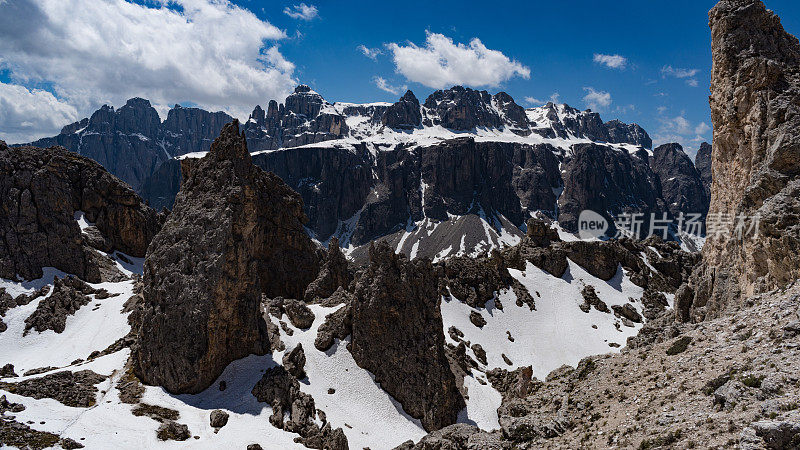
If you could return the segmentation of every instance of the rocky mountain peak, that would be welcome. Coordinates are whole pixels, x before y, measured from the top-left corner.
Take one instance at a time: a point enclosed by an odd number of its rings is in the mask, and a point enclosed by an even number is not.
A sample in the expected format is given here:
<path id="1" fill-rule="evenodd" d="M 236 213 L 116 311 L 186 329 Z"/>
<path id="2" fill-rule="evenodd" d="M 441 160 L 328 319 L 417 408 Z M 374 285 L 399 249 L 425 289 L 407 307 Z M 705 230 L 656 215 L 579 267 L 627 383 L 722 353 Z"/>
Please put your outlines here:
<path id="1" fill-rule="evenodd" d="M 710 200 L 710 190 L 712 182 L 712 172 L 711 168 L 712 160 L 712 145 L 704 141 L 700 146 L 695 159 L 695 166 L 701 176 L 706 194 L 706 195 Z"/>
<path id="2" fill-rule="evenodd" d="M 502 119 L 499 114 L 492 106 L 492 96 L 486 91 L 479 91 L 461 86 L 455 86 L 446 90 L 438 90 L 432 93 L 426 100 L 424 105 L 427 110 L 425 124 L 438 125 L 455 130 L 470 130 L 479 126 L 491 128 L 501 128 L 503 124 Z"/>
<path id="3" fill-rule="evenodd" d="M 212 144 L 207 156 L 221 162 L 225 160 L 236 162 L 240 161 L 248 168 L 252 166 L 251 155 L 247 148 L 247 143 L 244 134 L 239 132 L 240 126 L 238 119 L 235 119 L 223 127 L 219 136 Z"/>
<path id="4" fill-rule="evenodd" d="M 518 105 L 510 95 L 501 91 L 491 97 L 496 108 L 504 117 L 510 123 L 517 128 L 528 128 L 528 122 L 525 109 Z"/>
<path id="5" fill-rule="evenodd" d="M 254 121 L 258 124 L 263 126 L 265 122 L 266 118 L 266 112 L 262 109 L 260 105 L 256 105 L 254 109 L 249 118 Z"/>
<path id="6" fill-rule="evenodd" d="M 135 373 L 145 382 L 164 386 L 170 392 L 198 392 L 208 387 L 231 361 L 252 354 L 263 354 L 269 350 L 266 326 L 260 308 L 262 295 L 300 298 L 319 270 L 319 257 L 303 226 L 306 219 L 302 211 L 302 200 L 276 176 L 252 165 L 244 135 L 239 133 L 239 123 L 235 120 L 225 126 L 206 157 L 186 165 L 192 166 L 177 196 L 174 209 L 149 248 L 145 262 L 140 342 L 133 355 Z"/>
<path id="7" fill-rule="evenodd" d="M 721 0 L 709 13 L 713 58 L 710 105 L 714 132 L 713 151 L 711 157 L 714 176 L 709 217 L 737 218 L 733 220 L 720 220 L 721 231 L 710 234 L 703 249 L 704 264 L 693 277 L 694 296 L 691 305 L 691 319 L 700 320 L 721 315 L 729 305 L 736 305 L 744 296 L 784 286 L 800 276 L 800 233 L 796 211 L 800 210 L 800 71 L 800 41 L 784 30 L 778 17 L 757 0 Z M 740 217 L 748 218 L 739 235 L 735 228 Z"/>
<path id="8" fill-rule="evenodd" d="M 285 101 L 285 106 L 286 110 L 298 115 L 304 116 L 309 119 L 313 119 L 317 117 L 323 105 L 327 103 L 321 95 L 314 91 L 308 85 L 298 85 L 295 89 L 294 93 L 290 94 Z"/>
<path id="9" fill-rule="evenodd" d="M 696 169 L 690 158 L 684 151 L 681 145 L 676 143 L 660 145 L 654 150 L 650 161 L 650 165 L 660 181 L 663 196 L 670 214 L 674 217 L 678 217 L 682 212 L 685 216 L 697 213 L 705 215 L 708 209 L 708 198 L 705 191 L 700 173 Z"/>
<path id="10" fill-rule="evenodd" d="M 419 101 L 412 91 L 408 90 L 398 101 L 387 108 L 381 118 L 381 123 L 385 126 L 400 129 L 413 129 L 420 125 L 422 118 Z"/>
<path id="11" fill-rule="evenodd" d="M 410 90 L 407 90 L 404 95 L 400 98 L 400 101 L 405 101 L 414 103 L 414 102 L 418 104 L 419 102 L 417 98 L 414 93 Z"/>
<path id="12" fill-rule="evenodd" d="M 653 145 L 652 140 L 646 131 L 642 127 L 635 123 L 627 124 L 619 120 L 615 119 L 605 123 L 605 126 L 608 131 L 609 138 L 609 142 L 614 143 L 629 143 L 651 149 Z"/>

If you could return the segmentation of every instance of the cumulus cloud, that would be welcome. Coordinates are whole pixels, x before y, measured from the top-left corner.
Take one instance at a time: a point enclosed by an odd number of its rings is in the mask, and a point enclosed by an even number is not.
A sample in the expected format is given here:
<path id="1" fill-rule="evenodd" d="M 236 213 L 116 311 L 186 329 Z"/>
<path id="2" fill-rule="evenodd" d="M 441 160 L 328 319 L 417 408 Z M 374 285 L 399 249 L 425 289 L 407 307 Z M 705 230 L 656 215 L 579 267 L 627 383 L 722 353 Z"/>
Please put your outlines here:
<path id="1" fill-rule="evenodd" d="M 296 19 L 308 21 L 312 20 L 318 16 L 318 10 L 316 6 L 312 5 L 307 5 L 304 3 L 300 3 L 300 4 L 289 7 L 288 6 L 284 9 L 284 13 L 290 17 Z"/>
<path id="2" fill-rule="evenodd" d="M 593 61 L 596 63 L 607 66 L 608 68 L 617 69 L 624 69 L 627 64 L 627 58 L 617 54 L 612 55 L 596 53 L 593 56 Z"/>
<path id="3" fill-rule="evenodd" d="M 378 48 L 369 48 L 362 44 L 357 47 L 358 50 L 365 56 L 373 60 L 376 60 L 378 55 L 382 55 L 382 51 Z"/>
<path id="4" fill-rule="evenodd" d="M 654 143 L 657 145 L 676 142 L 682 145 L 687 154 L 693 157 L 702 142 L 710 140 L 710 134 L 711 128 L 706 122 L 701 122 L 694 124 L 689 120 L 685 118 L 684 111 L 677 115 L 670 115 L 666 114 L 667 108 L 663 107 L 658 107 L 658 115 L 656 118 L 659 123 L 659 127 L 653 137 Z"/>
<path id="5" fill-rule="evenodd" d="M 597 91 L 591 87 L 583 87 L 586 94 L 583 98 L 584 103 L 589 109 L 596 110 L 601 110 L 610 106 L 612 102 L 612 98 L 610 93 L 603 91 Z"/>
<path id="6" fill-rule="evenodd" d="M 393 86 L 385 79 L 381 77 L 377 76 L 373 78 L 373 81 L 379 89 L 392 94 L 397 95 L 404 93 L 408 89 L 406 85 L 398 86 Z"/>
<path id="7" fill-rule="evenodd" d="M 16 0 L 0 5 L 0 69 L 9 70 L 13 84 L 25 86 L 47 86 L 60 102 L 75 108 L 79 117 L 87 115 L 103 104 L 122 105 L 130 96 L 148 97 L 162 112 L 166 105 L 188 101 L 210 110 L 222 110 L 245 119 L 254 105 L 273 98 L 283 98 L 297 83 L 294 74 L 295 66 L 280 53 L 276 42 L 286 37 L 285 32 L 226 0 L 161 0 L 142 5 L 122 0 Z"/>
<path id="8" fill-rule="evenodd" d="M 77 120 L 78 114 L 75 108 L 58 100 L 53 94 L 47 91 L 38 89 L 29 90 L 22 86 L 0 82 L 0 131 L 0 138 L 10 144 L 26 142 L 47 136 L 57 134 L 62 126 Z"/>
<path id="9" fill-rule="evenodd" d="M 546 102 L 530 96 L 525 96 L 527 97 L 524 97 L 525 102 L 529 104 L 529 105 L 533 105 L 537 106 L 545 104 Z"/>
<path id="10" fill-rule="evenodd" d="M 670 65 L 666 65 L 661 68 L 661 72 L 662 78 L 672 77 L 685 80 L 686 84 L 692 87 L 696 87 L 699 85 L 698 80 L 694 77 L 699 73 L 699 69 L 692 69 L 676 68 Z"/>
<path id="11" fill-rule="evenodd" d="M 695 134 L 699 135 L 703 135 L 707 133 L 711 130 L 710 126 L 704 122 L 700 122 L 695 128 Z"/>
<path id="12" fill-rule="evenodd" d="M 494 87 L 511 78 L 517 76 L 527 79 L 530 77 L 530 69 L 497 50 L 488 49 L 478 38 L 473 38 L 468 44 L 454 43 L 452 39 L 441 34 L 428 32 L 424 46 L 418 46 L 413 43 L 402 45 L 391 43 L 386 46 L 392 54 L 397 71 L 409 80 L 436 89 L 441 89 L 456 85 L 464 85 L 476 87 Z"/>

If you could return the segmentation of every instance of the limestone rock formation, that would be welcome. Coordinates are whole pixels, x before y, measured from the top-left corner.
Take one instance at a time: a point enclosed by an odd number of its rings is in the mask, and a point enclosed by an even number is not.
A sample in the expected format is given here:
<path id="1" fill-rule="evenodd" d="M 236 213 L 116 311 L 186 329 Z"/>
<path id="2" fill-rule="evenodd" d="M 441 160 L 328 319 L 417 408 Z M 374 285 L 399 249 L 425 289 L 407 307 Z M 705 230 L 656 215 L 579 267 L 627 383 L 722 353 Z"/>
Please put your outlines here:
<path id="1" fill-rule="evenodd" d="M 266 325 L 260 310 L 262 293 L 268 296 L 300 297 L 318 270 L 317 254 L 313 244 L 303 229 L 304 218 L 301 199 L 275 175 L 264 172 L 252 164 L 244 136 L 239 134 L 239 123 L 235 121 L 226 126 L 205 157 L 183 168 L 184 182 L 176 200 L 175 207 L 161 231 L 154 239 L 148 252 L 144 270 L 143 308 L 138 343 L 133 353 L 134 373 L 147 383 L 164 386 L 170 392 L 198 392 L 208 387 L 230 361 L 252 354 L 264 354 L 269 348 Z"/>
<path id="2" fill-rule="evenodd" d="M 652 140 L 644 129 L 637 124 L 627 124 L 617 120 L 611 120 L 604 124 L 608 131 L 609 138 L 609 142 L 614 143 L 628 143 L 641 146 L 645 148 L 652 148 Z"/>
<path id="3" fill-rule="evenodd" d="M 348 268 L 348 261 L 340 249 L 338 239 L 333 236 L 328 245 L 328 249 L 317 277 L 307 288 L 304 295 L 306 301 L 311 301 L 323 299 L 330 297 L 339 287 L 347 288 L 352 280 L 352 276 Z"/>
<path id="4" fill-rule="evenodd" d="M 309 448 L 323 448 L 333 450 L 348 450 L 347 438 L 341 428 L 333 429 L 330 424 L 326 422 L 324 412 L 315 408 L 315 402 L 312 396 L 301 391 L 299 381 L 281 366 L 276 366 L 266 370 L 263 376 L 253 388 L 251 392 L 258 401 L 268 403 L 272 407 L 273 413 L 269 419 L 270 423 L 277 428 L 301 435 L 295 441 L 305 445 Z M 321 428 L 315 419 L 323 423 Z M 287 415 L 289 420 L 284 420 Z"/>
<path id="5" fill-rule="evenodd" d="M 62 146 L 69 150 L 94 160 L 138 191 L 146 179 L 156 171 L 162 163 L 177 155 L 208 150 L 212 141 L 219 133 L 224 124 L 230 122 L 231 117 L 221 112 L 211 113 L 198 108 L 184 108 L 178 105 L 169 111 L 167 119 L 162 123 L 156 110 L 147 99 L 131 98 L 119 110 L 106 104 L 87 118 L 64 127 L 59 135 L 38 140 L 30 144 L 37 147 Z"/>
<path id="6" fill-rule="evenodd" d="M 714 135 L 712 165 L 714 175 L 708 221 L 719 217 L 722 231 L 710 235 L 703 249 L 705 267 L 699 270 L 693 287 L 695 294 L 692 306 L 692 319 L 718 316 L 727 305 L 755 292 L 781 287 L 800 277 L 800 46 L 797 38 L 784 31 L 779 18 L 757 0 L 721 0 L 709 13 L 712 38 L 713 63 L 710 100 Z M 757 221 L 746 221 L 741 233 L 736 232 L 740 216 L 759 216 Z"/>
<path id="7" fill-rule="evenodd" d="M 381 243 L 371 249 L 370 264 L 357 283 L 352 309 L 352 338 L 350 350 L 357 364 L 375 374 L 375 380 L 387 392 L 401 403 L 405 412 L 421 421 L 426 430 L 434 430 L 455 423 L 458 413 L 465 405 L 445 354 L 444 336 L 436 278 L 433 267 L 428 260 L 407 261 L 403 256 L 395 254 L 387 244 Z"/>
<path id="8" fill-rule="evenodd" d="M 266 112 L 258 105 L 244 125 L 244 130 L 250 147 L 252 151 L 293 147 L 340 138 L 348 134 L 348 127 L 343 116 L 326 108 L 330 104 L 319 94 L 306 85 L 298 85 L 292 94 L 285 99 L 285 104 L 278 105 L 274 100 L 270 101 Z"/>
<path id="9" fill-rule="evenodd" d="M 712 145 L 704 142 L 700 146 L 695 159 L 695 167 L 700 174 L 706 195 L 710 203 L 710 192 L 712 181 Z"/>
<path id="10" fill-rule="evenodd" d="M 644 219 L 649 219 L 651 212 L 658 217 L 667 210 L 662 198 L 659 180 L 650 167 L 647 152 L 642 149 L 633 155 L 619 151 L 607 146 L 595 144 L 576 144 L 562 166 L 562 175 L 564 186 L 564 191 L 559 199 L 559 223 L 568 231 L 577 231 L 577 223 L 580 212 L 587 209 L 602 215 L 613 225 L 613 221 L 609 214 L 627 212 L 644 214 Z"/>
<path id="11" fill-rule="evenodd" d="M 408 90 L 398 101 L 387 108 L 381 119 L 382 124 L 391 128 L 404 129 L 412 129 L 420 125 L 422 119 L 419 100 L 415 96 L 412 91 Z"/>
<path id="12" fill-rule="evenodd" d="M 676 218 L 682 213 L 686 216 L 697 213 L 705 216 L 708 209 L 708 199 L 703 181 L 702 176 L 679 144 L 674 143 L 661 145 L 654 150 L 650 162 L 651 167 L 660 180 L 662 195 L 668 209 L 672 216 Z"/>
<path id="13" fill-rule="evenodd" d="M 109 294 L 105 289 L 96 289 L 76 278 L 68 277 L 61 279 L 55 279 L 52 294 L 38 303 L 36 310 L 25 320 L 25 331 L 26 335 L 31 329 L 41 332 L 51 330 L 61 334 L 65 328 L 67 316 L 75 314 L 77 310 L 86 305 L 92 300 L 87 296 L 94 293 L 96 299 L 108 298 Z"/>
<path id="14" fill-rule="evenodd" d="M 42 267 L 51 266 L 91 282 L 100 282 L 108 265 L 99 254 L 90 248 L 91 242 L 85 238 L 76 218 L 81 215 L 101 237 L 102 246 L 105 251 L 118 250 L 136 257 L 144 256 L 149 243 L 160 227 L 161 221 L 157 213 L 145 205 L 134 191 L 95 162 L 61 148 L 9 147 L 0 144 L 0 246 L 0 277 L 34 279 L 42 276 Z"/>

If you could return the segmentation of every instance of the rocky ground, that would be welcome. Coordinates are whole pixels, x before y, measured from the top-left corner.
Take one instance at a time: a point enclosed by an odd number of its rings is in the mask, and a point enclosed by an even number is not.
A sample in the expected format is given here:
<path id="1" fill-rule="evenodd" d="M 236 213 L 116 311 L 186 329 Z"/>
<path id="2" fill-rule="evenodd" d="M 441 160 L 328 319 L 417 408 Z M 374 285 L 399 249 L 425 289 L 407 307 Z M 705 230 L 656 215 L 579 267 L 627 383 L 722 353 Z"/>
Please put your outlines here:
<path id="1" fill-rule="evenodd" d="M 575 448 L 579 446 L 655 448 L 672 444 L 676 448 L 729 448 L 738 444 L 743 448 L 795 448 L 800 441 L 800 351 L 800 285 L 747 300 L 745 308 L 726 317 L 699 324 L 671 325 L 662 330 L 655 343 L 625 350 L 619 355 L 591 358 L 584 365 L 586 371 L 567 369 L 550 373 L 548 382 L 530 399 L 509 401 L 504 407 L 509 414 L 516 414 L 520 406 L 530 415 L 543 416 L 557 409 L 571 420 L 573 427 L 555 440 L 537 439 L 530 442 L 532 447 Z"/>
<path id="2" fill-rule="evenodd" d="M 498 372 L 490 379 L 503 393 L 503 403 L 499 410 L 501 431 L 489 434 L 463 425 L 455 425 L 428 436 L 413 448 L 447 448 L 439 446 L 451 444 L 458 448 L 482 448 L 474 443 L 491 440 L 496 448 L 640 448 L 704 448 L 783 449 L 800 447 L 800 332 L 800 282 L 785 289 L 750 298 L 745 303 L 746 307 L 725 317 L 697 324 L 675 324 L 669 312 L 648 325 L 619 353 L 585 358 L 576 368 L 565 366 L 550 373 L 544 381 L 533 379 L 523 370 L 507 373 Z"/>

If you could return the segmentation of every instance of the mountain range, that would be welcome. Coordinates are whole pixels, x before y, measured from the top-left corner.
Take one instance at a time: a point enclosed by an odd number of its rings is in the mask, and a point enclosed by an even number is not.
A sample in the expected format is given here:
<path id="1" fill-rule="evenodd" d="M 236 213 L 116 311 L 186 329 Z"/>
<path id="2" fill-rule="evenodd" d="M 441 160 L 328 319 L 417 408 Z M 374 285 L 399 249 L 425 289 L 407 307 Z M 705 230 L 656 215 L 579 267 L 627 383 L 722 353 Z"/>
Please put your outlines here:
<path id="1" fill-rule="evenodd" d="M 246 123 L 190 108 L 173 108 L 171 126 L 160 122 L 147 102 L 136 98 L 118 110 L 105 108 L 51 140 L 80 147 L 0 146 L 0 446 L 16 448 L 173 448 L 469 450 L 481 449 L 670 448 L 800 449 L 800 75 L 800 43 L 759 0 L 721 0 L 709 13 L 714 59 L 710 98 L 715 144 L 701 146 L 694 164 L 676 143 L 650 149 L 646 133 L 634 125 L 601 121 L 596 114 L 555 104 L 522 110 L 508 96 L 457 88 L 436 92 L 421 105 L 410 92 L 394 104 L 331 104 L 303 85 L 283 103 L 257 109 Z M 732 218 L 698 241 L 649 238 L 580 239 L 570 232 L 584 207 L 611 219 L 627 211 L 650 211 L 674 217 L 689 209 Z M 168 208 L 154 209 L 130 186 L 97 161 L 104 156 L 134 164 L 142 154 L 153 158 L 138 191 L 156 193 Z M 220 125 L 218 133 L 198 124 Z"/>
<path id="2" fill-rule="evenodd" d="M 526 218 L 536 215 L 555 220 L 568 232 L 576 232 L 579 213 L 587 208 L 596 211 L 612 223 L 621 212 L 676 216 L 682 212 L 705 214 L 709 206 L 710 165 L 696 166 L 677 143 L 652 149 L 652 140 L 642 127 L 613 120 L 604 122 L 598 113 L 553 103 L 525 110 L 504 92 L 493 94 L 459 86 L 433 92 L 422 104 L 410 90 L 394 103 L 331 103 L 303 84 L 281 103 L 271 100 L 265 110 L 257 105 L 247 121 L 240 125 L 255 164 L 276 174 L 302 196 L 310 236 L 323 243 L 336 236 L 346 253 L 363 260 L 366 244 L 380 237 L 408 256 L 426 256 L 436 259 L 451 255 L 473 254 L 516 243 L 524 235 Z M 106 105 L 88 118 L 65 127 L 58 136 L 32 142 L 33 146 L 59 145 L 97 161 L 135 189 L 153 208 L 171 208 L 181 183 L 180 160 L 202 157 L 224 124 L 233 120 L 224 113 L 174 106 L 162 123 L 149 101 L 135 97 L 117 110 Z"/>

